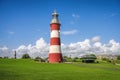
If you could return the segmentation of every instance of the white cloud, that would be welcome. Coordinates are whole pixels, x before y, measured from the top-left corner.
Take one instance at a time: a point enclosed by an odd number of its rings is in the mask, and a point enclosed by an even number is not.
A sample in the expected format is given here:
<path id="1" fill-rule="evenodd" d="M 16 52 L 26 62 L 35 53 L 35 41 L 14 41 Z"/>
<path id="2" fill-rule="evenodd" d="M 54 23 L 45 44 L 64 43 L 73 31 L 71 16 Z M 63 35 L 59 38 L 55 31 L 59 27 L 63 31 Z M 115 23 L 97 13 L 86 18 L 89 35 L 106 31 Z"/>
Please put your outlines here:
<path id="1" fill-rule="evenodd" d="M 105 12 L 104 17 L 104 19 L 109 19 L 113 17 L 115 17 L 120 15 L 119 13 L 112 13 L 106 14 Z"/>
<path id="2" fill-rule="evenodd" d="M 93 53 L 94 54 L 111 54 L 115 55 L 116 54 L 120 54 L 120 43 L 119 43 L 114 40 L 110 40 L 109 43 L 105 44 L 103 44 L 100 42 L 94 42 L 92 45 L 92 41 L 91 43 L 90 39 L 86 39 L 83 41 L 74 43 L 70 43 L 69 45 L 62 44 L 62 53 L 65 55 L 69 56 L 70 55 L 74 57 L 78 57 L 83 54 Z M 99 41 L 98 39 L 97 41 Z"/>
<path id="3" fill-rule="evenodd" d="M 69 31 L 62 31 L 61 34 L 65 35 L 69 35 L 74 34 L 79 31 L 75 30 L 71 30 Z"/>
<path id="4" fill-rule="evenodd" d="M 27 53 L 33 58 L 37 57 L 38 56 L 47 57 L 49 52 L 49 44 L 47 44 L 43 38 L 41 38 L 37 40 L 35 45 L 28 44 L 30 45 L 26 46 L 24 45 L 19 46 L 16 50 L 18 54 L 18 57 L 20 57 L 24 54 Z"/>
<path id="5" fill-rule="evenodd" d="M 72 14 L 72 17 L 74 18 L 78 18 L 81 17 L 77 14 Z"/>
<path id="6" fill-rule="evenodd" d="M 119 43 L 114 40 L 110 40 L 109 43 L 110 46 L 111 44 L 110 50 L 115 53 L 120 53 L 120 43 Z"/>
<path id="7" fill-rule="evenodd" d="M 108 43 L 104 44 L 100 43 L 102 42 L 97 42 L 91 43 L 93 42 L 89 39 L 85 39 L 84 41 L 74 42 L 76 43 L 71 43 L 67 45 L 62 43 L 61 46 L 63 56 L 64 55 L 74 57 L 79 57 L 84 54 L 92 53 L 97 54 L 120 54 L 120 43 L 115 41 L 116 40 L 110 40 Z M 14 52 L 12 51 L 16 50 L 17 54 L 17 58 L 18 57 L 20 58 L 23 54 L 27 53 L 33 58 L 38 57 L 36 56 L 44 57 L 42 58 L 47 57 L 48 57 L 49 51 L 49 43 L 45 43 L 47 42 L 42 38 L 41 38 L 37 40 L 35 45 L 32 45 L 30 44 L 26 46 L 24 45 L 19 46 L 17 49 L 10 50 L 9 48 L 4 46 L 2 47 L 0 47 L 0 56 L 3 56 L 1 57 L 6 56 L 12 57 L 14 56 Z"/>
<path id="8" fill-rule="evenodd" d="M 100 42 L 96 42 L 96 44 L 95 42 L 93 46 L 96 47 L 101 47 L 101 43 Z"/>
<path id="9" fill-rule="evenodd" d="M 12 52 L 8 47 L 4 46 L 2 47 L 0 47 L 0 57 L 12 57 L 12 55 L 13 57 Z"/>
<path id="10" fill-rule="evenodd" d="M 8 34 L 12 35 L 16 32 L 11 31 L 9 31 Z"/>
<path id="11" fill-rule="evenodd" d="M 74 24 L 77 23 L 80 17 L 80 15 L 76 14 L 72 14 L 72 21 L 71 19 L 70 24 Z"/>
<path id="12" fill-rule="evenodd" d="M 38 49 L 41 48 L 46 47 L 47 43 L 45 42 L 43 38 L 40 38 L 40 39 L 36 41 L 36 46 Z"/>
<path id="13" fill-rule="evenodd" d="M 96 36 L 92 38 L 92 42 L 99 42 L 100 41 L 100 37 L 98 36 Z"/>

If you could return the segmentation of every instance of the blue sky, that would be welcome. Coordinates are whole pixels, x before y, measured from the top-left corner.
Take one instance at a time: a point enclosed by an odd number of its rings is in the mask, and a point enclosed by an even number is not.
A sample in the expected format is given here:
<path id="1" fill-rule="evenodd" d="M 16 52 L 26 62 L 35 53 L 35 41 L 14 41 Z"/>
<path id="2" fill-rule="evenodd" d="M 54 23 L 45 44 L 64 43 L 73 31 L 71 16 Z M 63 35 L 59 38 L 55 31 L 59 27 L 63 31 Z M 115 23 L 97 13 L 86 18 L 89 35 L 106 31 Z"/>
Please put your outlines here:
<path id="1" fill-rule="evenodd" d="M 94 37 L 94 36 L 98 36 L 101 38 L 101 42 L 104 43 L 108 42 L 109 40 L 113 39 L 118 42 L 120 42 L 120 0 L 0 0 L 0 46 L 6 46 L 12 49 L 17 47 L 23 44 L 26 45 L 31 44 L 35 44 L 36 40 L 37 40 L 42 37 L 43 38 L 49 43 L 50 31 L 50 25 L 49 25 L 52 18 L 51 14 L 55 9 L 59 14 L 59 19 L 61 23 L 61 42 L 65 44 L 67 44 L 85 40 L 86 39 L 90 39 Z"/>

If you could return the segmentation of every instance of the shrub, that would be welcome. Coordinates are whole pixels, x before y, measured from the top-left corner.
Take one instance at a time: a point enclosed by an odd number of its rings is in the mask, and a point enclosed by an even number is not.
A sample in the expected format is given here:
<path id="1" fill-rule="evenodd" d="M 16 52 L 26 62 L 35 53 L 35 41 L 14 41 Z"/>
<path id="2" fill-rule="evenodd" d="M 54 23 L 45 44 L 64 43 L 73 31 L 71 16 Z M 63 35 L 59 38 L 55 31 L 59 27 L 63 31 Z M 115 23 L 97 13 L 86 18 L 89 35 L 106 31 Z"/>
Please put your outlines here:
<path id="1" fill-rule="evenodd" d="M 96 61 L 96 63 L 99 63 L 99 61 Z"/>
<path id="2" fill-rule="evenodd" d="M 117 58 L 117 60 L 120 60 L 120 55 L 118 55 Z"/>
<path id="3" fill-rule="evenodd" d="M 107 58 L 102 58 L 103 62 L 104 61 L 110 60 Z"/>
<path id="4" fill-rule="evenodd" d="M 73 60 L 72 58 L 72 62 L 76 62 L 76 61 L 75 57 Z"/>
<path id="5" fill-rule="evenodd" d="M 22 59 L 30 59 L 31 57 L 30 58 L 29 54 L 23 54 L 22 57 Z"/>
<path id="6" fill-rule="evenodd" d="M 8 56 L 4 56 L 5 60 L 6 59 L 10 58 Z"/>
<path id="7" fill-rule="evenodd" d="M 112 62 L 110 59 L 106 58 L 102 58 L 102 60 L 110 63 Z"/>
<path id="8" fill-rule="evenodd" d="M 41 59 L 40 57 L 37 57 L 33 60 L 38 61 L 42 60 Z"/>

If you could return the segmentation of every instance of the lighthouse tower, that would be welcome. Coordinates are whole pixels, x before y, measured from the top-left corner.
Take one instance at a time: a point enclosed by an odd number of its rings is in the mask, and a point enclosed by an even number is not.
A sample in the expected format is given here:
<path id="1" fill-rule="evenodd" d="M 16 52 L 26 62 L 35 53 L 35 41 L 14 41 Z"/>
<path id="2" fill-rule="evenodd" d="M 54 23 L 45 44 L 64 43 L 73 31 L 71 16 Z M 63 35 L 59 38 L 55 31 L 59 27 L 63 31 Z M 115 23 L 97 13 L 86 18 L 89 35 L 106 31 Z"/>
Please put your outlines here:
<path id="1" fill-rule="evenodd" d="M 50 24 L 50 44 L 49 57 L 48 59 L 50 63 L 58 63 L 62 62 L 62 57 L 61 48 L 60 35 L 60 27 L 61 23 L 60 25 L 58 18 L 58 15 L 56 11 L 54 11 L 54 13 L 52 15 L 52 20 Z"/>

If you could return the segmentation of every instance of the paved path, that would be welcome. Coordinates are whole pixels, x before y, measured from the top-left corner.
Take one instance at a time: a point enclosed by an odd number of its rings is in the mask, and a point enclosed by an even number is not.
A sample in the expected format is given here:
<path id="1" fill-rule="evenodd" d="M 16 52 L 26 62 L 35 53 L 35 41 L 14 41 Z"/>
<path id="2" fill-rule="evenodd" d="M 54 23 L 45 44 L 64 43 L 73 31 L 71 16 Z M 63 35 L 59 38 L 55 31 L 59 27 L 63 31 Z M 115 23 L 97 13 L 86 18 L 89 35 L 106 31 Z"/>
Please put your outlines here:
<path id="1" fill-rule="evenodd" d="M 116 64 L 118 63 L 115 64 L 120 66 L 120 64 Z"/>

